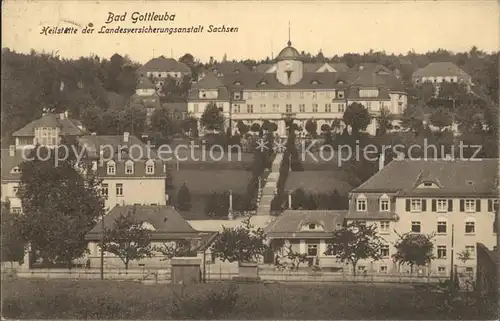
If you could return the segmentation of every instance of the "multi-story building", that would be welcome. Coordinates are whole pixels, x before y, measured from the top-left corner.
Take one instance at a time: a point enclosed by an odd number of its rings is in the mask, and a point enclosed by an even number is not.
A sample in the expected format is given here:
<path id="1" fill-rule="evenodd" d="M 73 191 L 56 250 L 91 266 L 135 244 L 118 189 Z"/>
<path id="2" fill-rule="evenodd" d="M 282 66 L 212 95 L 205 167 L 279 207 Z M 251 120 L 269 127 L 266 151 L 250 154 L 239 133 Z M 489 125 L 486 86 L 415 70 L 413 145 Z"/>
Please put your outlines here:
<path id="1" fill-rule="evenodd" d="M 93 166 L 102 180 L 101 190 L 105 200 L 105 208 L 110 209 L 117 205 L 166 205 L 166 199 L 165 185 L 166 169 L 164 163 L 153 150 L 134 136 L 124 132 L 123 136 L 100 136 L 94 135 L 84 136 L 79 139 L 79 143 L 87 152 L 89 156 L 93 161 Z"/>
<path id="2" fill-rule="evenodd" d="M 380 235 L 386 242 L 386 247 L 382 249 L 383 260 L 373 262 L 360 262 L 358 269 L 379 272 L 402 271 L 392 260 L 391 256 L 396 252 L 394 244 L 399 238 L 398 234 L 415 233 L 434 234 L 434 252 L 435 258 L 428 267 L 421 271 L 425 274 L 429 273 L 446 276 L 450 273 L 453 259 L 453 265 L 463 266 L 473 273 L 475 266 L 476 243 L 480 242 L 492 250 L 496 243 L 496 230 L 494 224 L 495 219 L 494 208 L 498 206 L 499 194 L 498 175 L 499 163 L 498 159 L 484 159 L 480 160 L 394 160 L 363 184 L 350 192 L 350 208 L 346 217 L 346 221 L 360 221 L 376 225 Z M 459 260 L 459 253 L 467 251 L 471 254 L 471 259 L 464 263 Z"/>
<path id="3" fill-rule="evenodd" d="M 164 80 L 168 77 L 176 78 L 177 79 L 182 80 L 184 76 L 191 75 L 191 69 L 187 65 L 172 58 L 167 58 L 162 56 L 152 59 L 139 68 L 137 72 L 140 77 L 145 77 L 150 78 L 155 80 L 155 85 L 159 88 L 164 85 Z"/>
<path id="4" fill-rule="evenodd" d="M 461 83 L 466 84 L 469 88 L 472 84 L 472 79 L 470 75 L 460 68 L 451 62 L 432 62 L 426 66 L 417 70 L 412 76 L 413 83 L 418 84 L 429 82 L 437 85 L 444 82 L 453 83 Z"/>
<path id="5" fill-rule="evenodd" d="M 85 134 L 85 129 L 80 121 L 68 117 L 68 112 L 67 112 L 57 114 L 53 113 L 44 113 L 41 118 L 38 119 L 31 122 L 22 128 L 14 132 L 12 135 L 15 139 L 15 144 L 16 148 L 32 148 L 36 145 L 51 146 L 53 147 L 59 145 L 63 137 L 71 139 Z"/>
<path id="6" fill-rule="evenodd" d="M 286 135 L 285 119 L 293 119 L 303 130 L 308 119 L 316 120 L 319 129 L 323 124 L 331 124 L 336 119 L 341 119 L 348 105 L 354 102 L 369 103 L 369 109 L 375 116 L 382 107 L 388 107 L 393 114 L 399 114 L 406 106 L 406 94 L 400 82 L 391 74 L 376 74 L 369 71 L 352 71 L 330 64 L 315 65 L 313 71 L 307 70 L 299 52 L 288 41 L 288 46 L 283 49 L 276 58 L 276 63 L 263 71 L 231 73 L 220 76 L 210 73 L 193 85 L 188 97 L 188 111 L 198 119 L 209 102 L 216 103 L 229 121 L 227 125 L 241 121 L 248 124 L 261 123 L 265 120 L 277 123 L 279 135 Z M 374 119 L 366 131 L 375 133 L 376 123 Z"/>

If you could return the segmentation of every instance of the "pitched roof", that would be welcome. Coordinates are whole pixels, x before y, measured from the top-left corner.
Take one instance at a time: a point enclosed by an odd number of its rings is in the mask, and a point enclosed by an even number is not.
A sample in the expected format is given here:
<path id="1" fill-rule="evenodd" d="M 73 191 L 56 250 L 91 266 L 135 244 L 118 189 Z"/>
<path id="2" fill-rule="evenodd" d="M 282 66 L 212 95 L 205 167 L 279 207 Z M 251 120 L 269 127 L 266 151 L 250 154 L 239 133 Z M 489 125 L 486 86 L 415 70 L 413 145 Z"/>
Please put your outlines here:
<path id="1" fill-rule="evenodd" d="M 265 228 L 268 236 L 272 238 L 312 238 L 330 236 L 332 232 L 338 229 L 343 224 L 344 218 L 347 214 L 347 210 L 287 210 L 280 215 L 277 219 Z M 317 224 L 323 227 L 323 231 L 301 231 L 302 225 L 313 224 L 311 223 Z"/>
<path id="2" fill-rule="evenodd" d="M 191 227 L 191 226 L 173 207 L 165 205 L 154 206 L 144 205 L 129 205 L 125 206 L 115 206 L 104 218 L 104 229 L 109 229 L 113 228 L 115 220 L 122 215 L 132 214 L 134 219 L 138 222 L 149 223 L 155 228 L 151 233 L 152 240 L 167 240 L 184 239 L 197 238 L 199 233 Z M 101 240 L 102 224 L 100 221 L 94 228 L 85 235 L 85 239 L 91 241 Z"/>
<path id="3" fill-rule="evenodd" d="M 67 135 L 74 136 L 84 135 L 83 127 L 80 121 L 66 117 L 63 113 L 59 114 L 49 113 L 44 115 L 38 119 L 31 122 L 22 128 L 18 130 L 12 134 L 13 137 L 34 136 L 34 132 L 35 128 L 45 127 L 48 128 L 60 128 L 60 135 L 65 136 Z"/>
<path id="4" fill-rule="evenodd" d="M 304 72 L 311 73 L 316 73 L 321 67 L 325 65 L 325 64 L 330 66 L 338 72 L 345 72 L 349 71 L 349 69 L 345 63 L 330 63 L 326 62 L 324 63 L 304 63 L 303 66 L 304 68 Z M 275 66 L 276 64 L 265 63 L 257 66 L 254 72 L 260 73 L 264 73 L 268 71 L 271 67 Z"/>
<path id="5" fill-rule="evenodd" d="M 190 73 L 191 71 L 187 65 L 172 58 L 166 58 L 163 56 L 159 56 L 161 57 L 154 58 L 149 61 L 139 68 L 138 71 L 139 73 L 152 72 L 175 72 Z"/>
<path id="6" fill-rule="evenodd" d="M 135 87 L 138 89 L 156 89 L 156 86 L 146 77 L 141 77 L 138 82 L 138 85 Z"/>
<path id="7" fill-rule="evenodd" d="M 417 70 L 413 75 L 413 77 L 425 77 L 450 76 L 467 77 L 471 77 L 467 73 L 452 62 L 432 62 L 426 66 Z"/>
<path id="8" fill-rule="evenodd" d="M 257 65 L 253 71 L 257 73 L 264 73 L 272 67 L 275 65 L 271 63 L 265 63 Z"/>
<path id="9" fill-rule="evenodd" d="M 360 63 L 354 68 L 358 71 L 363 71 L 378 74 L 386 73 L 388 74 L 392 73 L 390 69 L 383 65 L 376 63 Z"/>
<path id="10" fill-rule="evenodd" d="M 192 84 L 191 88 L 194 89 L 216 89 L 224 86 L 224 85 L 218 76 L 213 72 L 208 72 L 197 82 Z"/>
<path id="11" fill-rule="evenodd" d="M 252 71 L 244 64 L 245 63 L 239 62 L 225 61 L 227 62 L 222 62 L 215 65 L 210 69 L 213 71 L 217 71 L 223 75 L 239 73 L 247 73 Z"/>
<path id="12" fill-rule="evenodd" d="M 354 193 L 377 192 L 396 192 L 401 196 L 494 196 L 499 194 L 495 187 L 495 181 L 498 175 L 499 165 L 499 159 L 448 160 L 441 159 L 433 160 L 416 160 L 404 159 L 402 160 L 394 160 L 387 165 L 363 184 L 352 191 Z M 441 188 L 414 188 L 423 176 L 432 178 L 439 181 Z"/>

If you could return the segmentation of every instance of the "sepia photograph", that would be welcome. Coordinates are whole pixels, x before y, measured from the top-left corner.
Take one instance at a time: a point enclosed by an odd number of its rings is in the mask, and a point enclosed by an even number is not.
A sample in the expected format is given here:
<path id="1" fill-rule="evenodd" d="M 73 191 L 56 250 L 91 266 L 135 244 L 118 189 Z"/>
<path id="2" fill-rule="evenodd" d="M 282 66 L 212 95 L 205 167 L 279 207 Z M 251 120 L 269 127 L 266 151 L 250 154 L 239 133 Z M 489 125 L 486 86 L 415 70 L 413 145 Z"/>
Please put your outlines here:
<path id="1" fill-rule="evenodd" d="M 500 2 L 493 0 L 370 0 L 292 1 L 2 0 L 1 109 L 1 320 L 499 320 L 500 221 L 499 92 Z"/>

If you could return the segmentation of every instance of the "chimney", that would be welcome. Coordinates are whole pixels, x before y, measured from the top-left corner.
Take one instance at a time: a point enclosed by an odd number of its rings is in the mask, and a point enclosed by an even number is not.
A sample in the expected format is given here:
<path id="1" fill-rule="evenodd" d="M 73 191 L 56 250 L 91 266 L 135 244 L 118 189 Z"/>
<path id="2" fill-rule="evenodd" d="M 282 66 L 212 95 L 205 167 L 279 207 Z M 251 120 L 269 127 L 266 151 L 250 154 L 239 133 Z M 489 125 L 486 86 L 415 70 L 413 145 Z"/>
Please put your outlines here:
<path id="1" fill-rule="evenodd" d="M 379 171 L 383 169 L 385 165 L 385 155 L 383 152 L 381 155 L 380 153 L 379 160 Z"/>
<path id="2" fill-rule="evenodd" d="M 9 155 L 10 157 L 14 157 L 15 156 L 15 152 L 16 148 L 15 145 L 10 145 L 9 148 Z"/>
<path id="3" fill-rule="evenodd" d="M 129 134 L 128 132 L 124 132 L 123 135 L 123 141 L 124 143 L 128 143 L 129 141 Z"/>

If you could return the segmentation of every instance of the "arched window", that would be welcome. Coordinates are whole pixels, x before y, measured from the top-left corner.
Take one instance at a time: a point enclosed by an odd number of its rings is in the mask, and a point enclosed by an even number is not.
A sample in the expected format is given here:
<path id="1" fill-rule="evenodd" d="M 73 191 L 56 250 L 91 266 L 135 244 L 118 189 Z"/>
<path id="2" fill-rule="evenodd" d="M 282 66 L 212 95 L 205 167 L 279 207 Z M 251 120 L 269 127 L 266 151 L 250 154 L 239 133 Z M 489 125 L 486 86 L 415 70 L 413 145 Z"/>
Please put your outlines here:
<path id="1" fill-rule="evenodd" d="M 110 160 L 107 164 L 107 174 L 110 175 L 115 175 L 116 173 L 116 163 L 112 160 Z"/>
<path id="2" fill-rule="evenodd" d="M 126 174 L 130 175 L 134 173 L 134 164 L 131 160 L 127 160 L 125 163 L 125 174 Z"/>
<path id="3" fill-rule="evenodd" d="M 385 212 L 390 211 L 390 198 L 385 194 L 380 197 L 380 211 L 384 211 Z"/>
<path id="4" fill-rule="evenodd" d="M 154 174 L 154 161 L 150 159 L 146 163 L 146 174 L 150 174 L 148 175 Z"/>

